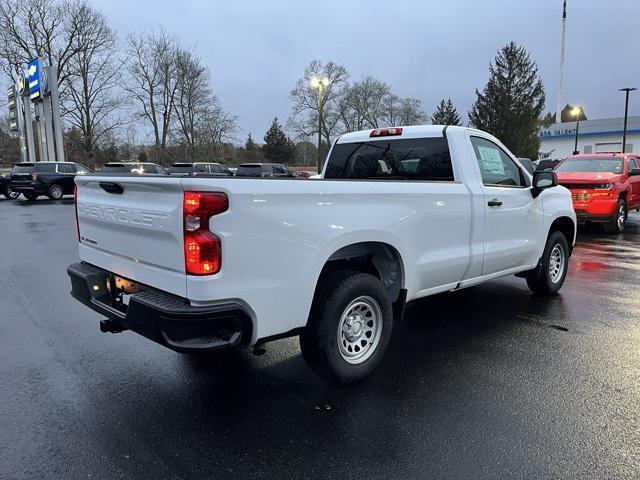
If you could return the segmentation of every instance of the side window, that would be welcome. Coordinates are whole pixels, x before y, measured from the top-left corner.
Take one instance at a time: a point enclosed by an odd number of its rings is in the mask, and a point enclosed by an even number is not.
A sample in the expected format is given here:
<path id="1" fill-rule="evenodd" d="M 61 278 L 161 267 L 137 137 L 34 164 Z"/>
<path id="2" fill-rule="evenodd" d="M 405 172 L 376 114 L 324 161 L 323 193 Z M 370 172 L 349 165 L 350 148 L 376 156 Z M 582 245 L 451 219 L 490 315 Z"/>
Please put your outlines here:
<path id="1" fill-rule="evenodd" d="M 75 173 L 76 171 L 75 167 L 73 165 L 69 164 L 59 164 L 58 163 L 57 168 L 58 173 L 68 174 Z"/>
<path id="2" fill-rule="evenodd" d="M 215 174 L 222 173 L 222 170 L 220 166 L 218 165 L 213 165 L 213 164 L 209 166 L 210 168 L 211 173 L 217 173 Z"/>
<path id="3" fill-rule="evenodd" d="M 521 171 L 512 159 L 498 146 L 489 140 L 479 137 L 471 137 L 471 141 L 480 169 L 484 185 L 491 186 L 525 186 L 524 178 Z"/>
<path id="4" fill-rule="evenodd" d="M 637 159 L 630 158 L 629 161 L 628 166 L 629 172 L 631 169 L 638 168 L 637 163 Z"/>
<path id="5" fill-rule="evenodd" d="M 42 163 L 37 163 L 34 167 L 34 171 L 44 173 L 53 173 L 57 171 L 57 165 L 53 163 L 45 162 L 40 162 Z"/>
<path id="6" fill-rule="evenodd" d="M 264 165 L 263 168 L 263 173 L 265 174 L 272 175 L 274 172 L 273 166 L 271 165 Z"/>
<path id="7" fill-rule="evenodd" d="M 77 173 L 80 174 L 85 174 L 90 173 L 90 170 L 86 167 L 82 165 L 76 165 Z"/>

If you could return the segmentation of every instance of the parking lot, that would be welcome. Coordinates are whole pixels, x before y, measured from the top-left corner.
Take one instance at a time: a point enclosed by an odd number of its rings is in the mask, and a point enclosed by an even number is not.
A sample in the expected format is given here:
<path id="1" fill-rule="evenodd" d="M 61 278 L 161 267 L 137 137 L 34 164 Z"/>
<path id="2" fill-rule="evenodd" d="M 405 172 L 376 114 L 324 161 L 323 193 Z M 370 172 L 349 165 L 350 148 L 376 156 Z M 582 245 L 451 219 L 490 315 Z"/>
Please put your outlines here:
<path id="1" fill-rule="evenodd" d="M 381 367 L 368 379 L 351 387 L 334 387 L 310 372 L 300 356 L 297 338 L 273 342 L 262 357 L 243 352 L 226 356 L 223 361 L 193 359 L 170 351 L 130 332 L 115 335 L 99 333 L 98 315 L 70 298 L 66 265 L 78 260 L 73 201 L 0 201 L 1 246 L 0 251 L 0 478 L 11 478 L 623 478 L 640 478 L 640 213 L 631 213 L 624 235 L 608 236 L 595 229 L 580 230 L 567 281 L 560 294 L 551 299 L 532 296 L 523 280 L 512 277 L 451 294 L 438 295 L 409 305 L 405 319 L 396 325 L 389 350 Z"/>

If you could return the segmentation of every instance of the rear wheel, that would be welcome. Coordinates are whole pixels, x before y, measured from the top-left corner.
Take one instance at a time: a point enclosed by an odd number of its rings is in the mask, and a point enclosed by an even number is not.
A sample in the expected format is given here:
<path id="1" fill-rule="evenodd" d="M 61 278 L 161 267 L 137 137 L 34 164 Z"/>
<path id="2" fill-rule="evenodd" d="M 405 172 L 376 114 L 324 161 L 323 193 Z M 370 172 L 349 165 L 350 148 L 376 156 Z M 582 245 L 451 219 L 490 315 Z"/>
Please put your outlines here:
<path id="1" fill-rule="evenodd" d="M 391 302 L 388 293 L 378 278 L 369 274 L 352 271 L 339 271 L 325 277 L 318 287 L 307 326 L 299 338 L 303 357 L 312 370 L 323 377 L 336 383 L 347 384 L 361 380 L 370 374 L 380 362 L 387 348 L 391 334 L 393 319 Z"/>
<path id="2" fill-rule="evenodd" d="M 55 184 L 50 186 L 48 196 L 51 200 L 59 200 L 63 198 L 64 193 L 62 187 L 58 185 Z"/>
<path id="3" fill-rule="evenodd" d="M 5 188 L 4 194 L 5 198 L 9 199 L 10 200 L 14 200 L 18 198 L 20 194 L 19 192 L 16 192 L 11 189 L 9 184 L 7 184 Z"/>
<path id="4" fill-rule="evenodd" d="M 553 295 L 557 293 L 564 283 L 568 269 L 569 249 L 567 241 L 564 235 L 558 231 L 550 233 L 541 261 L 541 266 L 537 276 L 530 276 L 526 277 L 528 287 L 535 293 L 545 295 Z"/>
<path id="5" fill-rule="evenodd" d="M 38 194 L 34 193 L 25 193 L 23 194 L 27 200 L 32 201 L 36 200 L 39 196 Z"/>
<path id="6" fill-rule="evenodd" d="M 609 223 L 604 225 L 605 233 L 617 234 L 622 233 L 624 230 L 627 217 L 627 206 L 625 200 L 620 199 L 617 205 L 615 219 Z"/>

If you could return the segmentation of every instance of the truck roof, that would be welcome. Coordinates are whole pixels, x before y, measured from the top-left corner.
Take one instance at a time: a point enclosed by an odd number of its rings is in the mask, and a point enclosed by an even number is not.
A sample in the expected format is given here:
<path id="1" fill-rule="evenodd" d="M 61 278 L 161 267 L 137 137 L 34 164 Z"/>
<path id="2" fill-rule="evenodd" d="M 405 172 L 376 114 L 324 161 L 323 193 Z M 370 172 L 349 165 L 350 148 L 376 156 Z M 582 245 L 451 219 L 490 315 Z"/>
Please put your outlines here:
<path id="1" fill-rule="evenodd" d="M 450 129 L 468 129 L 465 127 L 437 125 L 416 125 L 413 126 L 384 127 L 387 128 L 393 128 L 402 129 L 401 135 L 393 135 L 391 138 L 401 139 L 412 138 L 435 137 L 441 137 L 445 128 Z M 382 140 L 390 138 L 388 136 L 371 137 L 371 133 L 376 130 L 383 130 L 384 128 L 370 129 L 353 132 L 342 135 L 339 139 L 337 143 L 345 143 Z"/>

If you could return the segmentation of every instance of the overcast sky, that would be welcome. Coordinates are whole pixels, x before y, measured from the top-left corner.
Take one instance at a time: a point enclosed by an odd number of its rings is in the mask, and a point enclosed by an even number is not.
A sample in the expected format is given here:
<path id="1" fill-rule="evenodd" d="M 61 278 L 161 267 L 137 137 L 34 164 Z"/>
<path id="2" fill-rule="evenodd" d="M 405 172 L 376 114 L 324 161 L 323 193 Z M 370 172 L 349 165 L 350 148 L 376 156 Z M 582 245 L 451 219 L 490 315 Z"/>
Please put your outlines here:
<path id="1" fill-rule="evenodd" d="M 429 114 L 441 97 L 450 97 L 464 118 L 475 97 L 475 88 L 482 88 L 488 78 L 488 65 L 500 47 L 512 40 L 526 47 L 537 64 L 547 92 L 547 111 L 555 110 L 558 86 L 562 0 L 390 0 L 384 1 L 346 0 L 302 1 L 92 0 L 110 19 L 112 25 L 122 37 L 128 32 L 164 28 L 178 37 L 185 46 L 194 46 L 211 72 L 214 90 L 227 110 L 239 116 L 238 140 L 242 141 L 248 132 L 260 140 L 276 114 L 284 123 L 289 115 L 290 102 L 287 96 L 306 66 L 312 59 L 331 60 L 346 67 L 354 80 L 369 73 L 390 84 L 395 94 L 419 98 Z M 565 102 L 582 104 L 589 118 L 623 116 L 623 94 L 616 90 L 626 86 L 640 86 L 640 0 L 568 0 Z M 630 101 L 630 114 L 640 114 L 640 93 Z"/>

